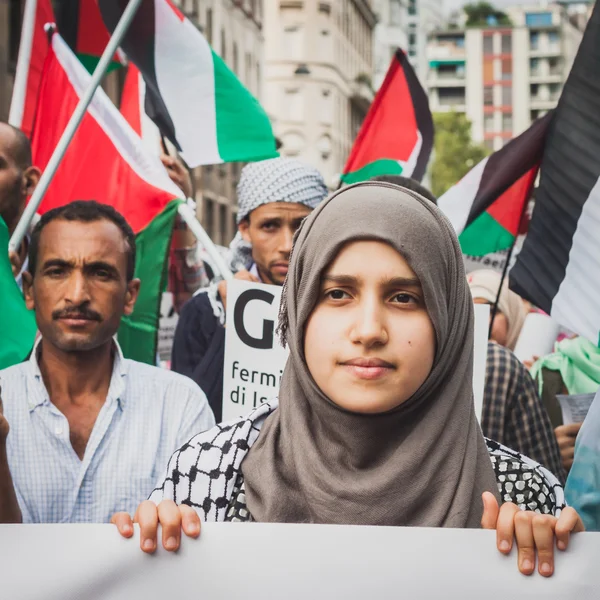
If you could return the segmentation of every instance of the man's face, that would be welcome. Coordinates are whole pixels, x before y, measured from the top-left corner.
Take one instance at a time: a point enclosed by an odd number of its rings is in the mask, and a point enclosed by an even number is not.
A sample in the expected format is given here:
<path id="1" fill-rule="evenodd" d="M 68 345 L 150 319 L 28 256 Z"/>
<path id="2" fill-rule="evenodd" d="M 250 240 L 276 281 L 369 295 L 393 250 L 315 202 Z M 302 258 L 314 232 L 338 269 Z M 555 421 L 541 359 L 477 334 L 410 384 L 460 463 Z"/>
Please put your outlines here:
<path id="1" fill-rule="evenodd" d="M 27 195 L 27 183 L 24 176 L 24 172 L 17 164 L 14 157 L 15 132 L 5 124 L 0 124 L 0 215 L 6 223 L 11 233 L 16 225 L 25 207 Z"/>
<path id="2" fill-rule="evenodd" d="M 293 237 L 301 222 L 312 210 L 306 206 L 296 203 L 275 202 L 262 205 L 251 212 L 249 218 L 239 225 L 239 229 L 244 239 L 252 245 L 252 257 L 257 266 L 261 279 L 266 283 L 278 285 L 283 285 L 288 269 Z"/>
<path id="3" fill-rule="evenodd" d="M 35 310 L 38 327 L 45 340 L 63 352 L 77 352 L 91 350 L 108 342 L 117 331 L 122 315 L 131 315 L 139 290 L 140 280 L 127 281 L 127 244 L 120 229 L 109 220 L 104 219 L 88 223 L 58 219 L 49 223 L 43 230 L 40 237 L 36 270 L 34 274 L 24 274 L 24 291 L 28 308 Z"/>

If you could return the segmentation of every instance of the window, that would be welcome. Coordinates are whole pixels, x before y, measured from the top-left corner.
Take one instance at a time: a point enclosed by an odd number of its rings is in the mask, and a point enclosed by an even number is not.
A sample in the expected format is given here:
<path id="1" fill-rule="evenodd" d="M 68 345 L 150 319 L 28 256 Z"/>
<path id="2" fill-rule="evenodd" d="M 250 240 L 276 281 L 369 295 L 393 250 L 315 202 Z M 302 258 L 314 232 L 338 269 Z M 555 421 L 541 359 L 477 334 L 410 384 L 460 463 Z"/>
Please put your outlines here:
<path id="1" fill-rule="evenodd" d="M 205 197 L 204 200 L 203 225 L 208 234 L 212 237 L 214 237 L 214 205 L 213 200 Z"/>
<path id="2" fill-rule="evenodd" d="M 212 46 L 213 38 L 213 11 L 209 8 L 206 12 L 205 32 L 205 36 L 209 44 Z"/>
<path id="3" fill-rule="evenodd" d="M 409 16 L 413 16 L 417 15 L 417 1 L 415 0 L 409 0 L 408 5 L 408 14 Z"/>
<path id="4" fill-rule="evenodd" d="M 508 106 L 512 105 L 512 86 L 506 85 L 507 86 L 502 86 L 502 105 L 504 106 Z"/>
<path id="5" fill-rule="evenodd" d="M 447 88 L 439 88 L 438 94 L 439 96 L 439 104 L 442 106 L 448 106 L 465 105 L 465 87 L 449 87 Z"/>
<path id="6" fill-rule="evenodd" d="M 489 82 L 494 81 L 495 77 L 494 76 L 494 59 L 490 57 L 485 57 L 483 60 L 483 74 L 484 84 Z"/>
<path id="7" fill-rule="evenodd" d="M 228 231 L 227 206 L 223 204 L 219 204 L 219 215 L 220 235 L 221 245 L 227 245 L 230 240 L 228 240 Z"/>
<path id="8" fill-rule="evenodd" d="M 530 59 L 530 74 L 531 76 L 535 76 L 539 74 L 540 68 L 540 63 L 539 59 L 535 58 L 531 58 L 533 59 Z"/>
<path id="9" fill-rule="evenodd" d="M 530 49 L 535 51 L 539 49 L 539 33 L 535 32 L 530 32 Z"/>
<path id="10" fill-rule="evenodd" d="M 458 71 L 458 66 L 453 64 L 440 64 L 438 67 L 438 77 L 441 79 L 445 79 L 454 78 L 458 76 L 457 69 Z M 463 68 L 463 76 L 464 74 L 464 66 Z"/>
<path id="11" fill-rule="evenodd" d="M 548 34 L 548 38 L 551 48 L 555 49 L 559 44 L 560 40 L 559 33 L 556 31 L 550 31 Z"/>
<path id="12" fill-rule="evenodd" d="M 527 27 L 548 27 L 552 26 L 552 12 L 540 12 L 538 13 L 526 13 L 525 18 L 525 23 Z"/>
<path id="13" fill-rule="evenodd" d="M 534 99 L 538 97 L 539 93 L 539 85 L 537 84 L 532 84 L 530 87 L 530 96 Z"/>
<path id="14" fill-rule="evenodd" d="M 530 120 L 533 122 L 538 119 L 540 115 L 540 111 L 536 110 L 532 110 L 530 113 Z"/>
<path id="15" fill-rule="evenodd" d="M 493 37 L 489 35 L 483 37 L 483 51 L 484 55 L 489 55 L 494 53 L 493 48 Z"/>
<path id="16" fill-rule="evenodd" d="M 494 102 L 493 97 L 493 87 L 491 86 L 484 86 L 484 106 L 493 106 Z"/>
<path id="17" fill-rule="evenodd" d="M 501 50 L 502 54 L 510 54 L 512 51 L 512 36 L 509 34 L 505 34 L 501 36 Z"/>
<path id="18" fill-rule="evenodd" d="M 414 46 L 416 45 L 417 37 L 415 33 L 409 33 L 408 36 L 408 42 L 409 46 Z"/>
<path id="19" fill-rule="evenodd" d="M 561 85 L 557 83 L 553 83 L 548 86 L 549 87 L 550 99 L 554 101 L 559 99 L 561 88 Z"/>
<path id="20" fill-rule="evenodd" d="M 9 38 L 8 43 L 8 47 L 9 61 L 12 67 L 16 67 L 16 63 L 18 58 L 18 54 L 20 41 L 21 27 L 21 17 L 20 4 L 19 0 L 10 0 L 8 8 L 9 13 L 8 20 L 8 34 Z"/>
<path id="21" fill-rule="evenodd" d="M 289 26 L 284 28 L 282 39 L 282 55 L 287 57 L 291 60 L 299 61 L 303 60 L 303 32 L 299 26 Z"/>
<path id="22" fill-rule="evenodd" d="M 484 116 L 484 132 L 489 133 L 494 132 L 495 128 L 495 122 L 494 115 L 492 114 L 487 114 L 485 115 Z"/>
<path id="23" fill-rule="evenodd" d="M 562 66 L 560 58 L 556 57 L 557 58 L 551 58 L 548 60 L 549 68 L 549 74 L 552 76 L 562 75 Z"/>
<path id="24" fill-rule="evenodd" d="M 501 77 L 504 81 L 512 79 L 512 59 L 503 59 L 501 67 L 502 68 Z"/>
<path id="25" fill-rule="evenodd" d="M 513 124 L 512 113 L 504 113 L 502 116 L 502 131 L 505 132 L 512 132 L 513 128 Z"/>
<path id="26" fill-rule="evenodd" d="M 221 58 L 225 61 L 227 60 L 226 43 L 226 37 L 225 30 L 223 27 L 221 30 Z"/>

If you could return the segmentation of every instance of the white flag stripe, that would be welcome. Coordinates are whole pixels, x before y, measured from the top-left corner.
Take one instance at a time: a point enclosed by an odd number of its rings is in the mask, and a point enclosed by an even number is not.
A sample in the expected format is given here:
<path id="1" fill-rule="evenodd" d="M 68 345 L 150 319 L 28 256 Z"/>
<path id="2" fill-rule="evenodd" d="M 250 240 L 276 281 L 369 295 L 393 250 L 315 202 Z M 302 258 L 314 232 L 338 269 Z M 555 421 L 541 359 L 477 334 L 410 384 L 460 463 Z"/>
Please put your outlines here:
<path id="1" fill-rule="evenodd" d="M 158 188 L 172 193 L 174 198 L 181 198 L 182 192 L 171 180 L 158 156 L 148 153 L 141 139 L 129 124 L 100 86 L 96 91 L 88 109 L 89 113 L 110 139 L 123 158 L 137 175 L 149 184 Z M 91 76 L 64 41 L 58 34 L 53 34 L 52 39 L 52 46 L 57 59 L 64 70 L 77 95 L 81 97 L 89 85 Z"/>
<path id="2" fill-rule="evenodd" d="M 600 180 L 598 180 L 585 203 L 577 223 L 577 228 L 573 237 L 569 260 L 565 270 L 565 276 L 552 303 L 551 315 L 557 322 L 587 338 L 595 344 L 599 342 L 600 322 L 600 246 L 599 242 L 600 222 Z"/>
<path id="3" fill-rule="evenodd" d="M 183 150 L 181 154 L 187 163 L 192 167 L 204 164 L 215 164 L 223 162 L 219 154 L 217 137 L 214 68 L 212 51 L 207 41 L 191 22 L 184 18 L 182 22 L 165 0 L 155 0 L 155 53 L 154 58 L 156 78 L 161 95 L 173 122 L 176 138 Z"/>
<path id="4" fill-rule="evenodd" d="M 479 189 L 483 173 L 490 157 L 486 157 L 465 175 L 462 179 L 439 198 L 438 202 L 438 206 L 450 221 L 454 228 L 457 235 L 460 235 L 466 226 L 469 214 L 475 198 Z"/>
<path id="5" fill-rule="evenodd" d="M 140 118 L 141 138 L 145 146 L 150 153 L 160 156 L 161 152 L 161 137 L 159 129 L 146 113 L 145 108 L 146 85 L 141 73 L 138 70 L 136 73 L 137 81 L 139 112 Z"/>

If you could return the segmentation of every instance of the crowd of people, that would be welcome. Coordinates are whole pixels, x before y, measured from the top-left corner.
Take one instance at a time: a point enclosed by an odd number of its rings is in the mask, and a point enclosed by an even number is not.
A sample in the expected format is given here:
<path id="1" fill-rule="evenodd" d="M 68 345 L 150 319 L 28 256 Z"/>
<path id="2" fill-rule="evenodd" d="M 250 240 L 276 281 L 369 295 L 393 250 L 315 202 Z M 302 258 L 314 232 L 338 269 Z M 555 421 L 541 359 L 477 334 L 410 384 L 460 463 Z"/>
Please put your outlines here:
<path id="1" fill-rule="evenodd" d="M 169 283 L 179 315 L 170 370 L 125 359 L 115 338 L 122 317 L 132 313 L 141 284 L 134 276 L 135 238 L 130 226 L 113 208 L 93 201 L 76 201 L 42 214 L 10 261 L 28 308 L 34 311 L 39 334 L 27 361 L 0 371 L 0 523 L 115 523 L 122 536 L 133 536 L 133 519 L 140 523 L 142 551 L 155 551 L 159 523 L 165 549 L 177 550 L 183 534 L 196 537 L 202 521 L 358 524 L 497 529 L 497 550 L 507 554 L 517 542 L 519 571 L 549 576 L 554 572 L 554 547 L 566 550 L 571 532 L 600 528 L 600 409 L 595 402 L 584 424 L 564 424 L 557 396 L 596 393 L 600 385 L 600 349 L 588 340 L 568 336 L 556 343 L 553 353 L 525 365 L 513 353 L 528 313 L 535 310 L 510 290 L 499 274 L 485 270 L 466 273 L 458 239 L 430 191 L 411 179 L 390 175 L 329 192 L 319 172 L 293 159 L 278 158 L 245 165 L 238 186 L 238 234 L 231 245 L 230 262 L 237 279 L 283 286 L 279 333 L 290 351 L 278 395 L 236 422 L 221 422 L 228 283 L 198 260 L 197 244 L 183 223 L 176 223 L 169 263 Z M 20 131 L 0 122 L 0 215 L 12 232 L 41 173 L 32 163 L 28 140 Z M 474 302 L 492 306 L 482 414 L 477 416 L 473 399 Z M 164 156 L 163 164 L 186 197 L 194 193 L 188 173 L 175 158 Z"/>

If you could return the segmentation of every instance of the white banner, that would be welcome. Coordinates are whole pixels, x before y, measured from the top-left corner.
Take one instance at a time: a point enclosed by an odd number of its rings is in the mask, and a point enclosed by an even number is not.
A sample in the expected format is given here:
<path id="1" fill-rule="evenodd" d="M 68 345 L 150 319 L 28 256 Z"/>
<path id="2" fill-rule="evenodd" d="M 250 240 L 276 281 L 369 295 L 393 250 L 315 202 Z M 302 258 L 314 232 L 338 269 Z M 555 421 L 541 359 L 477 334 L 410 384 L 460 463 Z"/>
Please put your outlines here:
<path id="1" fill-rule="evenodd" d="M 275 333 L 276 328 L 282 288 L 277 286 L 252 283 L 233 279 L 228 282 L 224 371 L 223 402 L 223 421 L 234 419 L 247 414 L 256 407 L 278 395 L 279 385 L 287 357 L 288 351 L 282 348 Z"/>
<path id="2" fill-rule="evenodd" d="M 296 600 L 342 598 L 346 600 L 384 599 L 436 600 L 445 599 L 476 600 L 498 600 L 532 598 L 547 600 L 597 600 L 600 581 L 597 559 L 600 554 L 600 534 L 576 534 L 567 553 L 557 552 L 555 574 L 547 580 L 536 573 L 529 578 L 518 573 L 515 549 L 508 558 L 500 554 L 496 548 L 495 532 L 474 530 L 308 525 L 205 523 L 197 541 L 185 538 L 177 555 L 159 549 L 154 556 L 141 553 L 137 536 L 128 540 L 121 538 L 113 525 L 0 525 L 0 590 L 2 598 L 8 600 L 185 600 L 192 597 L 207 600 L 247 600 L 255 598 Z"/>
<path id="3" fill-rule="evenodd" d="M 228 281 L 223 396 L 223 421 L 228 421 L 247 414 L 262 403 L 277 396 L 281 378 L 288 354 L 288 350 L 282 348 L 276 334 L 281 293 L 282 287 L 235 280 Z M 481 420 L 485 382 L 489 320 L 489 305 L 475 305 L 475 316 L 474 367 L 473 386 L 476 414 Z"/>

